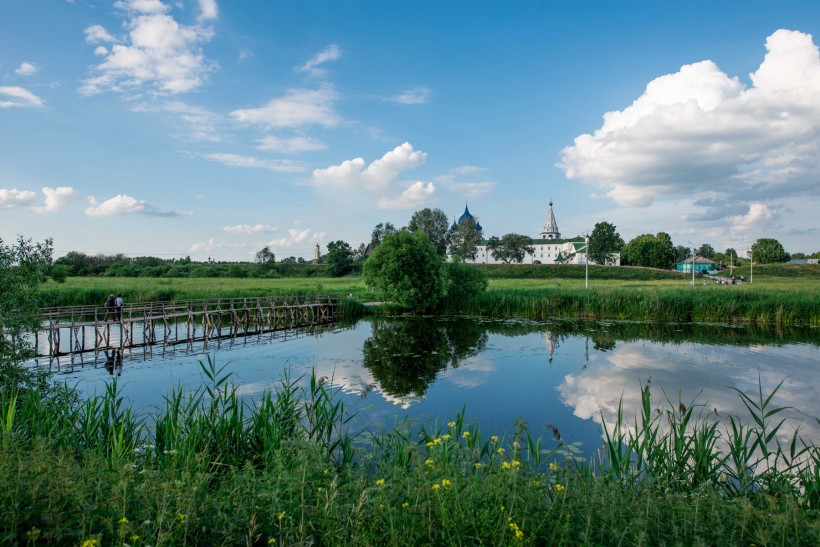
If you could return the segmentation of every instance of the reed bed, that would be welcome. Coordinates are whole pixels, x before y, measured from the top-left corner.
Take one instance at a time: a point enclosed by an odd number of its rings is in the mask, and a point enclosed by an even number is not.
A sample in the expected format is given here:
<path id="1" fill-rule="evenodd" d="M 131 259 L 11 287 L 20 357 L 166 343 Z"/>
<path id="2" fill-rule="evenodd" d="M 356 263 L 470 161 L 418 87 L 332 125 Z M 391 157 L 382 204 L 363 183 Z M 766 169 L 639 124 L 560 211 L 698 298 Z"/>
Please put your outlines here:
<path id="1" fill-rule="evenodd" d="M 816 291 L 804 292 L 779 292 L 735 287 L 697 286 L 656 288 L 651 286 L 638 288 L 616 287 L 612 288 L 554 287 L 518 289 L 514 288 L 494 288 L 468 301 L 448 302 L 447 312 L 494 317 L 525 317 L 533 319 L 546 319 L 552 317 L 574 317 L 625 320 L 675 322 L 748 322 L 766 324 L 794 324 L 817 325 L 820 321 L 820 293 Z"/>
<path id="2" fill-rule="evenodd" d="M 349 431 L 351 413 L 326 378 L 283 378 L 276 388 L 252 401 L 243 399 L 225 372 L 210 361 L 202 363 L 203 387 L 190 393 L 174 388 L 153 415 L 135 416 L 113 381 L 103 394 L 80 401 L 71 390 L 18 374 L 17 381 L 0 383 L 0 544 L 139 545 L 317 545 L 463 545 L 621 545 L 625 544 L 816 545 L 820 540 L 820 451 L 797 434 L 780 444 L 778 409 L 771 404 L 774 393 L 738 394 L 752 413 L 753 423 L 743 424 L 736 417 L 703 414 L 698 405 L 667 405 L 659 412 L 648 387 L 643 390 L 643 415 L 630 418 L 619 412 L 616 423 L 605 425 L 598 457 L 585 459 L 577 446 L 564 444 L 554 426 L 543 436 L 531 432 L 532 424 L 516 423 L 506 436 L 487 434 L 462 411 L 453 417 L 419 424 L 402 421 L 380 430 Z"/>

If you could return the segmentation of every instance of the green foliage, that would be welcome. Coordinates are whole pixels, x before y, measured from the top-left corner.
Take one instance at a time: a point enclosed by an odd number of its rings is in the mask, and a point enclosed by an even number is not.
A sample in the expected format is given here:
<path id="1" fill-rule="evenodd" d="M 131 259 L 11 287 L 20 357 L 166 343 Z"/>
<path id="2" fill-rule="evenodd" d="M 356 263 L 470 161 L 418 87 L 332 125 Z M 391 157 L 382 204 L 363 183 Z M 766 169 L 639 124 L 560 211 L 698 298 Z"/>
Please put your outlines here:
<path id="1" fill-rule="evenodd" d="M 331 276 L 338 277 L 348 274 L 353 271 L 353 252 L 349 244 L 341 240 L 338 240 L 327 244 L 327 253 L 324 258 L 325 262 L 328 266 L 328 271 Z"/>
<path id="2" fill-rule="evenodd" d="M 591 261 L 599 265 L 607 265 L 613 262 L 614 254 L 620 251 L 624 245 L 624 241 L 616 230 L 616 226 L 608 222 L 603 221 L 597 223 L 589 237 L 589 247 L 588 251 Z"/>
<path id="3" fill-rule="evenodd" d="M 15 244 L 6 245 L 0 238 L 0 363 L 16 363 L 24 359 L 29 355 L 31 348 L 24 335 L 39 326 L 35 315 L 39 311 L 40 299 L 39 287 L 44 282 L 51 263 L 52 241 L 48 238 L 42 243 L 34 243 L 19 236 Z"/>
<path id="4" fill-rule="evenodd" d="M 623 263 L 628 265 L 667 269 L 671 268 L 674 262 L 675 254 L 675 249 L 667 233 L 660 232 L 656 236 L 651 234 L 642 234 L 633 239 L 623 247 L 621 255 Z"/>
<path id="5" fill-rule="evenodd" d="M 467 264 L 457 261 L 446 263 L 446 270 L 448 278 L 448 287 L 444 305 L 449 309 L 457 309 L 464 303 L 469 301 L 485 291 L 488 285 L 488 277 L 484 270 L 475 265 Z"/>
<path id="6" fill-rule="evenodd" d="M 380 223 L 375 226 L 371 234 L 370 251 L 375 250 L 385 237 L 396 232 L 397 231 L 394 225 L 388 221 L 384 223 Z"/>
<path id="7" fill-rule="evenodd" d="M 755 263 L 766 264 L 771 263 L 788 262 L 789 256 L 785 251 L 782 245 L 778 240 L 770 238 L 759 238 L 752 246 L 752 259 Z"/>
<path id="8" fill-rule="evenodd" d="M 50 270 L 50 275 L 51 279 L 57 283 L 64 283 L 69 275 L 69 271 L 66 266 L 57 264 L 52 266 Z"/>
<path id="9" fill-rule="evenodd" d="M 271 251 L 269 246 L 265 246 L 259 251 L 255 255 L 255 261 L 260 264 L 271 264 L 275 263 L 275 254 Z"/>
<path id="10" fill-rule="evenodd" d="M 490 279 L 585 279 L 585 265 L 564 264 L 532 265 L 527 264 L 517 265 L 489 264 L 475 265 L 487 274 Z M 589 279 L 629 280 L 642 281 L 683 279 L 682 275 L 677 272 L 639 267 L 596 266 L 589 268 Z"/>
<path id="11" fill-rule="evenodd" d="M 436 249 L 439 255 L 445 256 L 447 252 L 447 248 L 449 240 L 449 230 L 450 228 L 447 216 L 441 209 L 435 209 L 425 208 L 421 210 L 414 212 L 407 227 L 409 231 L 414 232 L 420 230 L 425 233 L 431 243 Z"/>
<path id="12" fill-rule="evenodd" d="M 819 448 L 797 437 L 783 446 L 773 434 L 779 421 L 771 394 L 738 394 L 752 412 L 753 423 L 740 423 L 736 417 L 699 412 L 700 404 L 654 403 L 646 387 L 640 416 L 617 415 L 616 423 L 604 426 L 601 455 L 590 461 L 577 456 L 578 447 L 529 432 L 538 424 L 517 424 L 506 437 L 492 435 L 462 413 L 417 424 L 401 422 L 381 430 L 348 431 L 350 414 L 323 378 L 291 379 L 286 375 L 274 390 L 247 401 L 240 398 L 232 379 L 210 361 L 203 365 L 203 387 L 189 394 L 174 389 L 153 415 L 134 415 L 114 385 L 81 403 L 31 390 L 0 393 L 0 536 L 2 544 L 113 545 L 218 545 L 249 544 L 310 545 L 460 545 L 466 542 L 490 545 L 736 545 L 765 544 L 816 545 L 820 541 Z"/>
<path id="13" fill-rule="evenodd" d="M 528 253 L 530 254 L 534 253 L 533 241 L 531 237 L 524 235 L 513 233 L 509 233 L 499 238 L 495 236 L 491 237 L 487 243 L 487 248 L 495 260 L 500 260 L 507 264 L 514 262 L 520 264 Z"/>
<path id="14" fill-rule="evenodd" d="M 481 233 L 477 227 L 477 223 L 473 217 L 468 217 L 459 222 L 457 226 L 450 234 L 450 246 L 449 250 L 451 255 L 459 257 L 462 261 L 475 260 L 477 253 L 477 247 L 480 243 L 482 238 Z"/>
<path id="15" fill-rule="evenodd" d="M 696 250 L 696 254 L 705 258 L 711 259 L 715 256 L 716 252 L 712 246 L 708 243 L 704 243 Z"/>
<path id="16" fill-rule="evenodd" d="M 444 261 L 424 234 L 420 232 L 413 233 L 402 231 L 387 236 L 366 261 L 363 268 L 363 275 L 366 285 L 373 288 L 382 299 L 417 312 L 427 311 L 435 307 L 447 292 L 447 277 Z"/>

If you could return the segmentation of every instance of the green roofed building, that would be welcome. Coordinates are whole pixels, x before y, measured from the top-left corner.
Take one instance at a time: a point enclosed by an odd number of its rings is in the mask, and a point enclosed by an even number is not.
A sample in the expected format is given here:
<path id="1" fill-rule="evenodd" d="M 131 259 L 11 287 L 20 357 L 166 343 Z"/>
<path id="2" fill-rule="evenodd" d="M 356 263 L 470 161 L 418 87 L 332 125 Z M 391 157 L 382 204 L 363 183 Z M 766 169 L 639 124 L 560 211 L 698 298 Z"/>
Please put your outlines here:
<path id="1" fill-rule="evenodd" d="M 525 255 L 523 264 L 586 264 L 585 236 L 580 235 L 570 238 L 562 238 L 554 214 L 552 201 L 550 201 L 546 219 L 538 238 L 533 238 L 534 253 Z M 478 246 L 475 263 L 498 264 L 503 262 L 494 259 L 486 247 L 488 240 L 484 238 Z M 620 265 L 620 253 L 615 253 L 613 264 Z M 470 214 L 466 207 L 465 213 Z"/>

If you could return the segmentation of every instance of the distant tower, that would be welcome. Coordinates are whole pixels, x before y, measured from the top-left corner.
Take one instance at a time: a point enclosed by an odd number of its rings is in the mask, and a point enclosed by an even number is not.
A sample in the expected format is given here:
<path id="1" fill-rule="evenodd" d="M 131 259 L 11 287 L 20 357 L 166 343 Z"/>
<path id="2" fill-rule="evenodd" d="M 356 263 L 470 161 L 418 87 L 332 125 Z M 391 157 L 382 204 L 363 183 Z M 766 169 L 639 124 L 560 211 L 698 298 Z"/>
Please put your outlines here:
<path id="1" fill-rule="evenodd" d="M 321 258 L 320 245 L 319 247 L 318 241 L 315 246 L 314 253 L 314 263 L 319 263 Z"/>
<path id="2" fill-rule="evenodd" d="M 540 234 L 541 239 L 551 240 L 560 239 L 560 235 L 553 211 L 552 206 L 554 205 L 550 199 L 547 218 Z"/>

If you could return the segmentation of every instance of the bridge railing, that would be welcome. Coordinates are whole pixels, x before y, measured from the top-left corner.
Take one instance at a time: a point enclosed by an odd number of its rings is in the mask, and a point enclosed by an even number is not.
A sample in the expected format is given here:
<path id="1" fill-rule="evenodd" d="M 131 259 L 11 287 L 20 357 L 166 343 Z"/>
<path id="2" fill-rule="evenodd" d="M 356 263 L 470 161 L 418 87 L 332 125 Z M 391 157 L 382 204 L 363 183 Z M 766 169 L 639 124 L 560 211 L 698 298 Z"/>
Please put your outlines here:
<path id="1" fill-rule="evenodd" d="M 165 301 L 126 303 L 119 310 L 102 305 L 63 306 L 42 308 L 37 317 L 43 322 L 70 322 L 93 321 L 97 322 L 116 321 L 118 316 L 124 319 L 132 318 L 172 316 L 193 312 L 221 310 L 225 311 L 293 306 L 302 306 L 314 304 L 335 306 L 340 301 L 338 297 L 326 295 L 271 295 L 269 296 L 259 296 L 224 298 L 213 298 Z"/>

